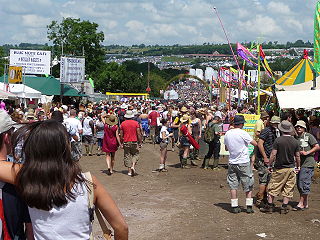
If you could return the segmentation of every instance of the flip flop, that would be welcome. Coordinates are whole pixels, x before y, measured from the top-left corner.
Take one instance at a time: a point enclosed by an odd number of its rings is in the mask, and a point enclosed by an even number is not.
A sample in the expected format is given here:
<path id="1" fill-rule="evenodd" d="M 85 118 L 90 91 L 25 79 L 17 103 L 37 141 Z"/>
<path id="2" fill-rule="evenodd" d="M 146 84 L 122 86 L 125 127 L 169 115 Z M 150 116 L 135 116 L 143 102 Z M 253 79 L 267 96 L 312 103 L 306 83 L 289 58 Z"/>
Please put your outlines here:
<path id="1" fill-rule="evenodd" d="M 304 208 L 303 208 L 296 206 L 291 209 L 294 211 L 304 211 Z"/>

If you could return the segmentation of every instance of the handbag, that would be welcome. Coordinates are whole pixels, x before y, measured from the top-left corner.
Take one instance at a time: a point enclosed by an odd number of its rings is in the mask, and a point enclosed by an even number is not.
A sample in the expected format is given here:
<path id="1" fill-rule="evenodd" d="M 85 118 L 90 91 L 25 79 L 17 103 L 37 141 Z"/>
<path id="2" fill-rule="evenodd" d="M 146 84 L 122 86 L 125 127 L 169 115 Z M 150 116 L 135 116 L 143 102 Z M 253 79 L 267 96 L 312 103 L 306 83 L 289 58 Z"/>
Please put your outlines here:
<path id="1" fill-rule="evenodd" d="M 92 177 L 90 172 L 89 172 L 84 173 L 84 174 L 87 180 L 91 182 L 90 183 L 89 188 L 90 192 L 88 192 L 88 199 L 90 218 L 90 219 L 93 224 L 94 217 L 94 213 L 95 213 L 102 231 L 103 233 L 103 238 L 106 240 L 112 240 L 112 231 L 108 228 L 102 215 L 99 209 L 95 207 L 93 202 L 94 198 L 94 190 L 93 185 Z M 93 231 L 92 231 L 90 236 L 90 240 L 94 240 Z"/>

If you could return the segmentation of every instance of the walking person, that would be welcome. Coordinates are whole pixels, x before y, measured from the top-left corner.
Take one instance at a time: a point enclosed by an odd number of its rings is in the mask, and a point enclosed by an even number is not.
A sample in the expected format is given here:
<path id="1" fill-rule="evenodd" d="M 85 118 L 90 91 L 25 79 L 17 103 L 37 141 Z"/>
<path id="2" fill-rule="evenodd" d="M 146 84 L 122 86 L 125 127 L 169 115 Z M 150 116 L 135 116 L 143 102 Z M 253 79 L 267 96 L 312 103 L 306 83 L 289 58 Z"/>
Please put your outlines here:
<path id="1" fill-rule="evenodd" d="M 159 112 L 157 111 L 155 106 L 152 106 L 152 110 L 148 115 L 150 130 L 150 136 L 153 144 L 155 144 L 156 140 L 155 138 L 157 134 L 158 123 L 158 119 L 160 116 Z"/>
<path id="2" fill-rule="evenodd" d="M 125 120 L 120 126 L 120 140 L 122 144 L 123 142 L 124 154 L 124 164 L 128 169 L 128 176 L 132 176 L 132 177 L 136 175 L 136 171 L 135 167 L 139 160 L 139 148 L 141 148 L 142 140 L 142 136 L 140 127 L 137 121 L 133 120 L 134 116 L 134 115 L 133 111 L 129 110 L 128 110 L 124 116 Z"/>
<path id="3" fill-rule="evenodd" d="M 192 136 L 199 144 L 199 141 L 201 137 L 202 129 L 202 125 L 201 120 L 197 117 L 196 112 L 197 111 L 193 111 L 191 115 L 191 122 L 192 132 Z M 192 161 L 194 160 L 198 160 L 198 153 L 199 151 L 195 149 L 193 149 L 190 155 L 193 165 L 197 165 Z"/>
<path id="4" fill-rule="evenodd" d="M 187 136 L 181 132 L 181 128 L 185 126 L 190 135 L 192 132 L 190 121 L 190 117 L 187 115 L 183 115 L 183 116 L 180 120 L 180 128 L 179 126 L 180 131 L 180 135 L 179 139 L 180 145 L 180 154 L 179 152 L 180 158 L 181 168 L 185 168 L 186 169 L 190 168 L 187 164 L 188 157 L 190 152 L 190 147 L 191 145 L 189 141 Z"/>
<path id="5" fill-rule="evenodd" d="M 308 200 L 311 189 L 312 178 L 314 174 L 314 167 L 316 163 L 315 161 L 314 154 L 319 150 L 319 146 L 318 142 L 314 136 L 306 131 L 307 127 L 305 121 L 299 120 L 295 126 L 296 131 L 297 135 L 296 139 L 299 141 L 300 151 L 301 164 L 301 168 L 297 176 L 297 184 L 298 190 L 300 194 L 300 199 L 298 204 L 292 210 L 296 211 L 301 210 L 308 209 L 309 205 Z"/>
<path id="6" fill-rule="evenodd" d="M 229 130 L 226 134 L 224 140 L 226 148 L 230 152 L 229 159 L 227 180 L 230 188 L 232 213 L 240 213 L 241 211 L 238 204 L 238 200 L 237 191 L 240 184 L 241 183 L 246 196 L 246 213 L 252 213 L 254 212 L 252 207 L 253 203 L 252 193 L 254 182 L 254 177 L 252 172 L 252 168 L 250 162 L 250 158 L 248 149 L 248 145 L 251 144 L 257 147 L 257 144 L 247 132 L 242 129 L 244 125 L 245 121 L 244 117 L 241 115 L 235 115 L 233 120 L 233 124 L 234 128 Z"/>
<path id="7" fill-rule="evenodd" d="M 80 136 L 83 132 L 83 128 L 81 122 L 75 117 L 77 117 L 77 113 L 75 109 L 71 109 L 69 118 L 65 119 L 63 123 L 66 126 L 68 126 L 68 130 L 69 129 L 73 131 L 73 134 L 71 140 L 71 145 L 73 150 L 72 152 L 72 156 L 74 160 L 78 161 L 80 158 L 82 154 L 82 149 L 81 138 Z"/>
<path id="8" fill-rule="evenodd" d="M 92 113 L 86 112 L 85 113 L 85 117 L 83 120 L 83 134 L 82 139 L 83 137 L 83 143 L 85 147 L 86 153 L 86 155 L 92 156 L 93 154 L 93 146 L 94 142 L 93 138 L 94 132 L 94 122 L 92 116 L 93 116 Z"/>
<path id="9" fill-rule="evenodd" d="M 214 156 L 214 160 L 213 164 L 212 169 L 217 169 L 219 164 L 220 150 L 221 149 L 220 136 L 222 132 L 222 122 L 220 116 L 216 116 L 208 123 L 206 131 L 211 131 L 212 137 L 212 138 L 208 144 L 209 146 L 208 152 L 205 157 L 203 163 L 203 169 L 205 169 L 205 170 L 209 168 L 210 159 L 213 155 Z"/>
<path id="10" fill-rule="evenodd" d="M 102 118 L 102 122 L 104 123 L 104 133 L 102 147 L 102 151 L 106 153 L 107 173 L 108 175 L 112 175 L 113 173 L 115 161 L 115 154 L 118 149 L 118 146 L 123 147 L 120 140 L 118 124 L 118 119 L 115 115 L 111 115 L 107 116 L 105 114 Z"/>
<path id="11" fill-rule="evenodd" d="M 169 142 L 169 138 L 172 137 L 173 133 L 169 133 L 168 128 L 169 124 L 168 120 L 164 119 L 161 120 L 162 127 L 160 131 L 160 136 L 161 140 L 160 147 L 160 164 L 159 169 L 157 169 L 154 171 L 152 172 L 167 172 L 166 165 L 165 166 L 167 159 L 167 147 Z"/>
<path id="12" fill-rule="evenodd" d="M 145 138 L 149 138 L 150 133 L 149 120 L 147 112 L 147 109 L 143 109 L 142 112 L 142 114 L 140 115 L 142 131 L 143 139 L 144 142 Z"/>
<path id="13" fill-rule="evenodd" d="M 98 114 L 98 117 L 95 123 L 95 129 L 97 141 L 97 156 L 100 156 L 102 153 L 102 149 L 104 134 L 104 122 L 103 122 L 101 114 Z"/>
<path id="14" fill-rule="evenodd" d="M 279 137 L 275 140 L 268 165 L 269 171 L 272 171 L 270 181 L 267 188 L 268 197 L 268 201 L 264 208 L 259 209 L 261 212 L 270 213 L 274 212 L 275 208 L 274 202 L 274 198 L 281 194 L 282 194 L 283 198 L 283 203 L 280 209 L 280 213 L 286 214 L 289 212 L 288 205 L 289 200 L 293 197 L 294 188 L 296 181 L 296 175 L 300 170 L 300 162 L 299 143 L 291 134 L 294 130 L 292 125 L 289 121 L 285 120 L 279 124 L 278 128 L 282 132 L 282 136 Z"/>

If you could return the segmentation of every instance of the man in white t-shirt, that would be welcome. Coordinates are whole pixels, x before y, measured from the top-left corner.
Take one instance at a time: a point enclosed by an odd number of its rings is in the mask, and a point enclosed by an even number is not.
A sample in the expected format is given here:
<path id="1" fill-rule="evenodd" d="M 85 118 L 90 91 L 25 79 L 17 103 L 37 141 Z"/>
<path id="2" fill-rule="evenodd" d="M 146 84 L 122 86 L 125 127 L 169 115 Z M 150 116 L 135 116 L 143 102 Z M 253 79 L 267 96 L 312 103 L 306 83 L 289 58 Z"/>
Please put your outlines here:
<path id="1" fill-rule="evenodd" d="M 94 142 L 93 138 L 94 132 L 94 124 L 92 116 L 92 113 L 85 112 L 85 117 L 83 120 L 83 143 L 85 147 L 86 153 L 86 155 L 92 156 L 93 146 Z"/>
<path id="2" fill-rule="evenodd" d="M 77 119 L 76 120 L 77 113 L 75 109 L 71 109 L 73 110 L 70 110 L 70 117 L 64 120 L 64 123 L 66 123 L 75 131 L 75 135 L 77 136 L 78 141 L 80 141 L 80 134 L 82 134 L 83 130 L 81 122 Z M 73 141 L 72 139 L 71 141 Z"/>
<path id="3" fill-rule="evenodd" d="M 247 213 L 253 213 L 252 207 L 253 203 L 252 192 L 254 181 L 248 148 L 248 145 L 251 144 L 257 147 L 257 143 L 246 131 L 242 130 L 246 119 L 241 115 L 236 115 L 234 118 L 234 128 L 229 130 L 226 134 L 224 140 L 225 145 L 228 150 L 230 154 L 229 156 L 228 173 L 227 180 L 230 188 L 232 212 L 235 213 L 240 213 L 241 211 L 238 205 L 237 190 L 240 183 L 241 183 L 246 194 L 246 199 Z"/>

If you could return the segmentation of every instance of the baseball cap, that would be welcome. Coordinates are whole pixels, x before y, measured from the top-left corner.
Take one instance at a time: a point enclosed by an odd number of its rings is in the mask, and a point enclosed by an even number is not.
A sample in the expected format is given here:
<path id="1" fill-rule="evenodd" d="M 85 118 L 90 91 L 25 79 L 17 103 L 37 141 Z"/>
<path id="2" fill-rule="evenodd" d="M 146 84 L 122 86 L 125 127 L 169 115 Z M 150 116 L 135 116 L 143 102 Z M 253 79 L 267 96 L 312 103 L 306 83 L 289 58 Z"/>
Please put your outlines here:
<path id="1" fill-rule="evenodd" d="M 0 110 L 0 134 L 1 134 L 9 130 L 13 127 L 15 126 L 13 125 L 17 125 L 17 123 L 13 121 L 11 117 L 10 116 L 6 111 Z"/>

